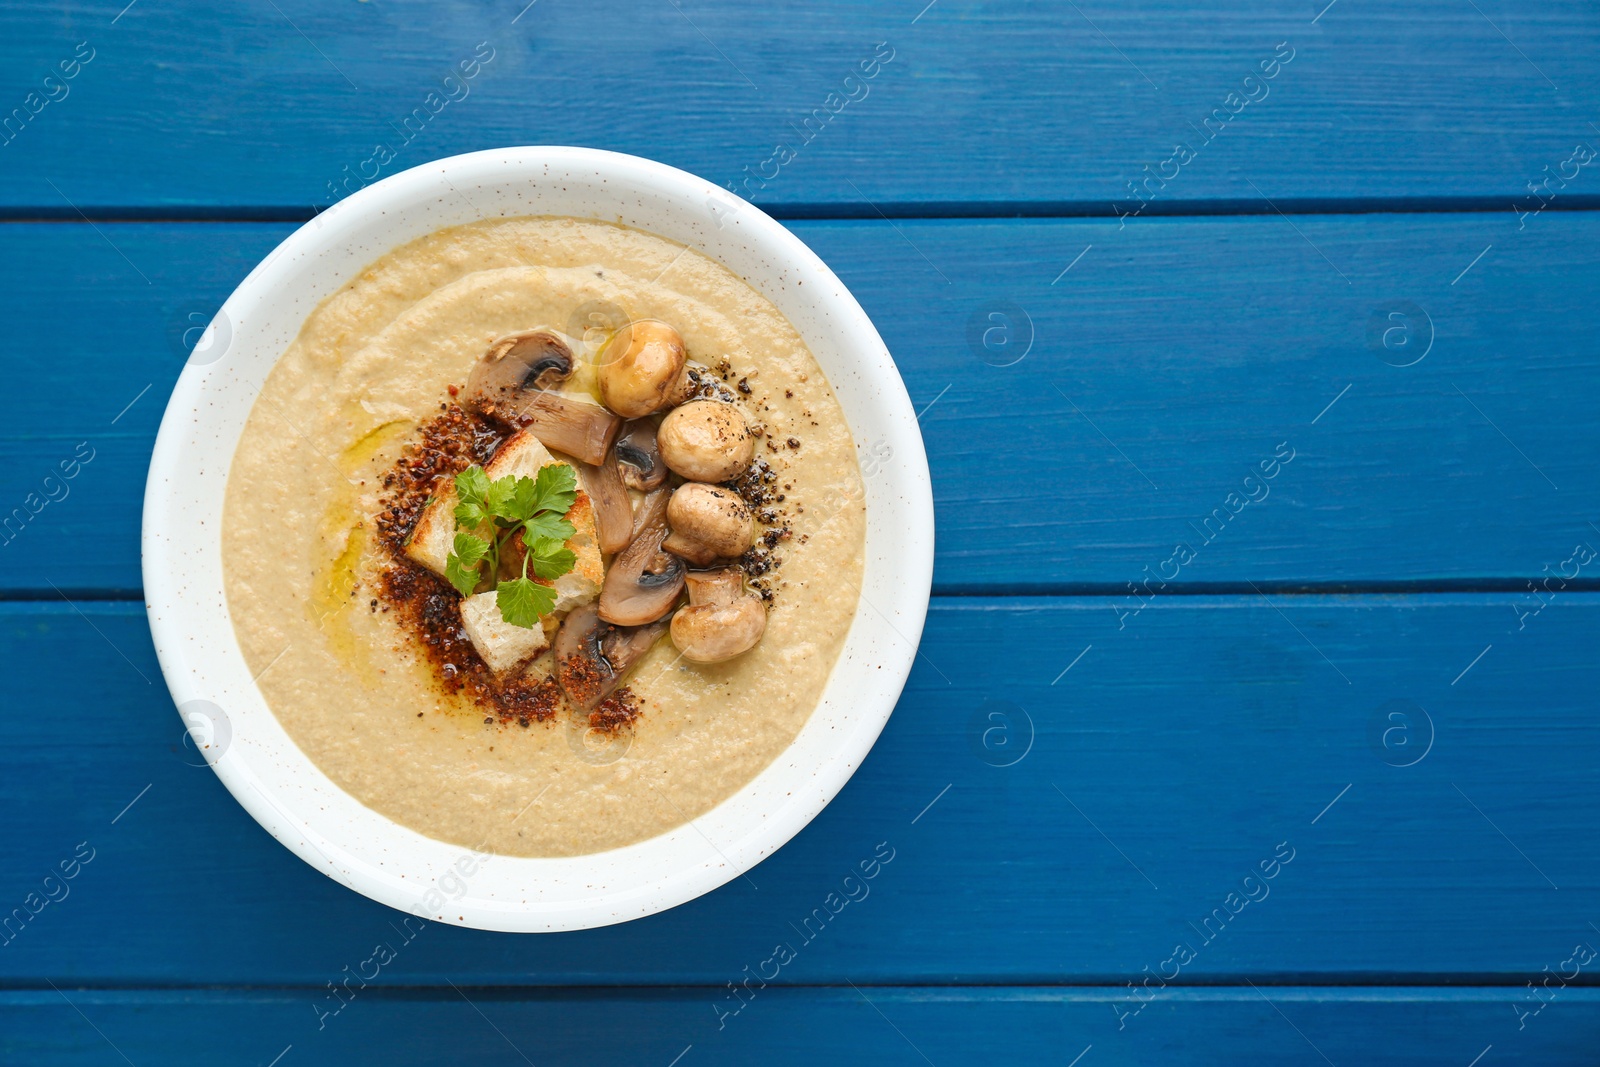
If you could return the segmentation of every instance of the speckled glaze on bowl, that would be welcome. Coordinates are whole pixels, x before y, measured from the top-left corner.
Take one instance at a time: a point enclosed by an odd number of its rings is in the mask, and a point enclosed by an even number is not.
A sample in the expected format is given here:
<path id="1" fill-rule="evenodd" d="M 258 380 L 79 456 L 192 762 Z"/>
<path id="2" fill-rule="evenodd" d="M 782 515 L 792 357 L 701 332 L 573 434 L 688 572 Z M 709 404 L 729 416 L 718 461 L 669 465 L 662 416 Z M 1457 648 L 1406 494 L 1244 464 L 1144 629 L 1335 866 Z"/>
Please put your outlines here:
<path id="1" fill-rule="evenodd" d="M 934 517 L 925 451 L 906 389 L 878 333 L 844 285 L 799 239 L 754 206 L 689 173 L 628 155 L 565 147 L 520 147 L 450 157 L 397 174 L 345 198 L 291 235 L 232 293 L 194 349 L 165 411 L 149 472 L 142 531 L 144 589 L 155 647 L 174 701 L 222 782 L 258 822 L 304 861 L 363 895 L 428 919 L 483 929 L 528 932 L 585 929 L 641 917 L 692 899 L 748 870 L 795 835 L 838 793 L 875 742 L 904 686 L 924 623 L 931 583 Z M 338 788 L 290 739 L 259 693 L 237 645 L 225 597 L 220 537 L 225 481 L 247 416 L 269 372 L 317 303 L 389 249 L 441 228 L 488 218 L 555 214 L 618 222 L 696 247 L 739 274 L 789 318 L 830 378 L 858 446 L 878 458 L 865 482 L 867 522 L 862 600 L 819 706 L 791 745 L 747 786 L 692 823 L 628 847 L 565 859 L 489 856 L 437 841 L 379 815 Z"/>

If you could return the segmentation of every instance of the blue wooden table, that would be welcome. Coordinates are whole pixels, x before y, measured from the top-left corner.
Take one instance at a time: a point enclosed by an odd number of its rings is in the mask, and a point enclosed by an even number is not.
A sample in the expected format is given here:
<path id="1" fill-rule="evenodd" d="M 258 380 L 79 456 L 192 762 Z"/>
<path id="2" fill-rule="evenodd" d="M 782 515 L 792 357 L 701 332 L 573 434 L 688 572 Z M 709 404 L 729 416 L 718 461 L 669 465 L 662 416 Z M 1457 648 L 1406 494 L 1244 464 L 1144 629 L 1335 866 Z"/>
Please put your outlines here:
<path id="1" fill-rule="evenodd" d="M 0 318 L 6 332 L 0 493 L 0 646 L 10 675 L 0 736 L 0 1061 L 9 1064 L 397 1064 L 1226 1063 L 1593 1063 L 1600 1059 L 1600 348 L 1600 13 L 1587 1 L 988 3 L 966 0 L 759 9 L 725 0 L 207 4 L 167 0 L 60 5 L 18 0 L 0 14 Z M 298 223 L 367 181 L 445 154 L 525 142 L 592 145 L 650 156 L 727 184 L 787 222 L 852 288 L 887 339 L 922 417 L 939 516 L 935 594 L 917 667 L 884 737 L 849 786 L 808 829 L 748 877 L 668 913 L 605 930 L 531 938 L 414 927 L 302 865 L 247 817 L 185 743 L 152 653 L 141 600 L 137 534 L 144 474 L 165 399 L 201 326 L 242 276 Z M 866 894 L 834 914 L 817 909 L 883 841 L 892 855 Z M 775 945 L 797 950 L 769 982 Z"/>

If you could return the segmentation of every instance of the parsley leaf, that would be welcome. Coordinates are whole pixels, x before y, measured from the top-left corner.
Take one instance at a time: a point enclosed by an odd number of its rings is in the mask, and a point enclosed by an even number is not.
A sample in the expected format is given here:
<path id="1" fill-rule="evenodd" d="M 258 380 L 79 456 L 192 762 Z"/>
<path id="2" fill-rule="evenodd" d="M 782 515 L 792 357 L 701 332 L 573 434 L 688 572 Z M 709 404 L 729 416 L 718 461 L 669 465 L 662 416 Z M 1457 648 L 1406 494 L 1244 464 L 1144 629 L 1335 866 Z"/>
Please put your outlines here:
<path id="1" fill-rule="evenodd" d="M 459 501 L 454 510 L 454 515 L 458 528 L 470 528 L 475 529 L 483 525 L 489 517 L 487 510 L 479 502 Z"/>
<path id="2" fill-rule="evenodd" d="M 454 480 L 458 501 L 454 514 L 458 526 L 478 527 L 490 517 L 486 499 L 490 490 L 490 483 L 484 470 L 478 466 L 473 466 L 457 474 Z"/>
<path id="3" fill-rule="evenodd" d="M 565 547 L 562 540 L 540 537 L 530 546 L 529 561 L 536 576 L 548 582 L 568 573 L 575 567 L 576 557 L 573 551 Z M 524 537 L 528 536 L 526 531 Z"/>
<path id="4" fill-rule="evenodd" d="M 552 464 L 540 469 L 535 484 L 535 511 L 552 511 L 563 515 L 572 508 L 576 498 L 576 474 L 571 466 L 564 464 Z"/>
<path id="5" fill-rule="evenodd" d="M 463 501 L 469 501 L 482 504 L 489 490 L 490 483 L 486 473 L 482 467 L 474 465 L 458 473 L 454 480 L 458 497 Z"/>
<path id="6" fill-rule="evenodd" d="M 470 596 L 483 577 L 483 564 L 487 562 L 491 579 L 498 570 L 501 550 L 507 537 L 519 535 L 527 549 L 520 577 L 498 582 L 496 603 L 505 621 L 528 629 L 538 625 L 538 619 L 554 610 L 556 591 L 527 577 L 530 564 L 537 579 L 549 582 L 573 570 L 577 555 L 563 543 L 577 534 L 574 525 L 563 517 L 574 505 L 577 493 L 576 471 L 568 464 L 550 464 L 540 468 L 536 478 L 510 475 L 491 481 L 482 467 L 472 466 L 454 477 L 458 501 L 454 513 L 457 525 L 453 552 L 446 558 L 446 577 L 462 596 Z M 487 526 L 488 538 L 477 535 Z"/>
<path id="7" fill-rule="evenodd" d="M 454 540 L 454 551 L 446 559 L 446 577 L 462 596 L 470 596 L 480 579 L 480 568 L 489 551 L 489 542 L 470 533 L 457 531 Z"/>
<path id="8" fill-rule="evenodd" d="M 541 513 L 535 515 L 523 525 L 523 541 L 530 548 L 534 548 L 536 540 L 545 539 L 564 541 L 574 536 L 576 531 L 574 526 L 557 513 Z"/>
<path id="9" fill-rule="evenodd" d="M 533 513 L 521 504 L 533 495 L 533 478 L 521 478 L 509 474 L 490 483 L 490 493 L 486 499 L 486 505 L 495 518 L 503 518 L 508 522 L 519 523 Z M 523 482 L 529 483 L 527 489 L 518 494 Z"/>
<path id="10" fill-rule="evenodd" d="M 526 628 L 537 626 L 540 616 L 549 614 L 554 607 L 556 596 L 555 591 L 549 587 L 538 584 L 525 577 L 500 582 L 496 591 L 497 607 L 506 622 Z"/>
<path id="11" fill-rule="evenodd" d="M 519 477 L 517 481 L 509 508 L 511 517 L 519 521 L 525 521 L 534 515 L 538 509 L 537 484 L 534 479 Z"/>

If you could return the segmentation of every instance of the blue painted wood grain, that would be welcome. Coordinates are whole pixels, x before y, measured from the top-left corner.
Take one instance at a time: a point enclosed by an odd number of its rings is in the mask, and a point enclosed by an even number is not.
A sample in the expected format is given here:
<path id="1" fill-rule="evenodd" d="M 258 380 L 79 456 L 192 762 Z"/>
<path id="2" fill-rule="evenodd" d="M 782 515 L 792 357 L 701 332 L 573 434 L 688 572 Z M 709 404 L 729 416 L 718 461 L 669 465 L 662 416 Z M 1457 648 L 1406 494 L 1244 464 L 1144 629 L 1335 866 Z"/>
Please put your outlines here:
<path id="1" fill-rule="evenodd" d="M 1109 598 L 936 598 L 909 686 L 879 743 L 840 796 L 796 839 L 741 880 L 664 914 L 597 931 L 519 938 L 437 926 L 415 944 L 395 979 L 416 984 L 723 984 L 768 957 L 883 843 L 894 853 L 862 898 L 825 923 L 783 977 L 787 983 L 1120 983 L 1158 969 L 1181 941 L 1196 951 L 1183 982 L 1483 982 L 1518 988 L 1596 932 L 1600 862 L 1583 829 L 1600 822 L 1594 701 L 1600 673 L 1592 653 L 1600 593 L 1564 593 L 1519 631 L 1510 597 L 1487 594 L 1159 598 L 1120 630 Z M 83 841 L 95 852 L 60 903 L 46 906 L 0 953 L 0 984 L 322 984 L 363 959 L 401 916 L 336 884 L 282 850 L 228 795 L 190 749 L 159 677 L 139 604 L 41 603 L 0 606 L 0 635 L 6 663 L 72 665 L 69 688 L 54 670 L 26 674 L 13 683 L 10 714 L 0 724 L 0 809 L 13 813 L 0 880 L 0 914 L 18 905 Z"/>
<path id="2" fill-rule="evenodd" d="M 1098 1064 L 1238 1064 L 1242 1052 L 1264 1062 L 1326 1067 L 1326 1063 L 1416 1065 L 1494 1063 L 1586 1063 L 1600 1040 L 1600 991 L 1575 986 L 1560 991 L 1519 1030 L 1516 1002 L 1506 990 L 1430 987 L 1404 990 L 1288 987 L 1165 990 L 1119 1031 L 1116 1024 L 1125 988 L 914 988 L 761 989 L 719 1029 L 710 990 L 533 990 L 507 995 L 483 989 L 367 989 L 318 1029 L 315 990 L 163 991 L 73 990 L 0 993 L 0 1052 L 9 1062 L 96 1065 L 122 1062 L 212 1066 L 225 1049 L 228 1062 L 266 1067 L 279 1054 L 283 1065 L 369 1063 L 435 1065 L 446 1050 L 450 1062 L 489 1065 L 611 1064 L 706 1065 L 856 1063 L 947 1066 L 1003 1063 Z"/>
<path id="3" fill-rule="evenodd" d="M 1600 82 L 1600 22 L 1584 0 L 1525 6 L 1502 1 L 1344 4 L 1252 2 L 1232 5 L 1150 0 L 1130 4 L 966 3 L 869 5 L 829 2 L 771 12 L 725 0 L 656 4 L 546 2 L 321 4 L 306 0 L 247 6 L 98 2 L 71 8 L 33 0 L 8 7 L 0 37 L 0 114 L 23 108 L 0 169 L 0 203 L 14 212 L 182 212 L 307 214 L 363 180 L 448 154 L 509 144 L 579 144 L 629 151 L 686 168 L 717 183 L 742 184 L 758 202 L 795 210 L 961 210 L 980 203 L 1029 210 L 1109 211 L 1111 201 L 1137 202 L 1127 183 L 1148 181 L 1155 207 L 1223 201 L 1232 209 L 1370 199 L 1507 205 L 1597 136 L 1590 126 Z M 1560 190 L 1560 203 L 1595 203 L 1600 185 L 1592 170 Z M 444 81 L 485 42 L 494 56 L 461 86 Z M 85 41 L 95 57 L 66 83 L 56 69 Z M 859 75 L 883 44 L 894 56 L 868 80 Z M 1181 143 L 1195 158 L 1172 162 Z"/>
<path id="4" fill-rule="evenodd" d="M 1600 547 L 1599 515 L 1583 505 L 1600 493 L 1600 443 L 1593 408 L 1600 377 L 1589 321 L 1600 277 L 1600 214 L 1548 213 L 1519 228 L 1512 214 L 1145 219 L 1125 227 L 1094 221 L 815 221 L 790 224 L 840 272 L 880 328 L 904 375 L 928 444 L 939 524 L 936 589 L 945 592 L 1045 592 L 1186 589 L 1484 587 L 1520 589 L 1559 570 L 1580 542 Z M 140 499 L 153 436 L 185 350 L 235 283 L 290 228 L 276 224 L 50 224 L 0 226 L 0 313 L 9 324 L 10 390 L 0 397 L 0 436 L 12 461 L 0 467 L 0 515 L 47 500 L 43 479 L 84 442 L 95 456 L 79 477 L 0 549 L 0 590 L 137 590 Z M 1180 542 L 1195 551 L 1188 565 L 1173 557 Z"/>
<path id="5" fill-rule="evenodd" d="M 1567 987 L 1531 989 L 1599 939 L 1595 703 L 1600 584 L 1573 549 L 1600 542 L 1600 444 L 1594 419 L 1597 172 L 1573 151 L 1599 142 L 1600 18 L 1582 2 L 1244 3 L 814 5 L 777 12 L 713 0 L 656 5 L 487 3 L 52 5 L 28 0 L 0 16 L 0 313 L 8 388 L 0 397 L 0 515 L 51 495 L 44 476 L 77 462 L 71 485 L 0 548 L 0 655 L 15 671 L 1 724 L 0 1061 L 24 1063 L 551 1063 L 1078 1062 L 1589 1062 L 1600 1044 L 1592 963 Z M 744 189 L 814 246 L 858 295 L 899 360 L 928 441 L 939 520 L 938 593 L 929 625 L 911 683 L 881 742 L 835 804 L 744 880 L 660 916 L 605 930 L 530 939 L 430 926 L 322 1029 L 329 988 L 399 934 L 393 914 L 301 865 L 251 821 L 184 745 L 136 598 L 138 501 L 159 412 L 196 329 L 288 226 L 360 184 L 359 174 L 509 143 L 577 143 L 640 153 Z M 732 991 L 883 841 L 896 858 L 735 1017 Z M 1129 984 L 1168 967 L 1180 942 L 1195 955 L 1142 1011 Z M 1261 480 L 1282 442 L 1295 458 Z"/>

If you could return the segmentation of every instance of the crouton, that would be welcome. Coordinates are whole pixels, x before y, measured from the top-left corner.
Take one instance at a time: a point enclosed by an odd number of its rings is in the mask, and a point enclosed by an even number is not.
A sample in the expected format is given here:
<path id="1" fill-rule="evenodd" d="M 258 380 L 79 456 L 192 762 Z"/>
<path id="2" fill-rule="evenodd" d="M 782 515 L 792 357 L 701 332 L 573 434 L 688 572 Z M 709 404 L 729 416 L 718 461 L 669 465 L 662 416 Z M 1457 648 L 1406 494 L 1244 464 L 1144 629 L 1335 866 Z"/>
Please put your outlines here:
<path id="1" fill-rule="evenodd" d="M 588 495 L 580 490 L 571 509 L 566 514 L 566 520 L 575 527 L 576 533 L 565 543 L 576 555 L 576 561 L 572 570 L 549 583 L 556 589 L 558 596 L 554 613 L 565 613 L 573 608 L 593 601 L 598 595 L 604 579 L 604 570 L 600 551 L 592 502 Z"/>
<path id="2" fill-rule="evenodd" d="M 541 442 L 528 431 L 520 431 L 510 437 L 501 444 L 485 468 L 485 472 L 491 482 L 510 475 L 535 478 L 542 467 L 558 462 Z"/>
<path id="3" fill-rule="evenodd" d="M 588 603 L 597 597 L 604 579 L 604 570 L 599 548 L 592 503 L 587 494 L 580 490 L 565 517 L 577 532 L 564 543 L 576 556 L 573 570 L 553 580 L 540 579 L 529 573 L 531 579 L 555 589 L 558 598 L 551 614 L 563 614 L 578 606 Z M 526 549 L 520 539 L 514 539 L 502 552 L 499 577 L 503 579 L 520 577 Z"/>
<path id="4" fill-rule="evenodd" d="M 460 605 L 463 628 L 482 659 L 497 674 L 504 674 L 524 664 L 549 646 L 545 630 L 538 625 L 528 629 L 505 621 L 497 604 L 497 593 L 492 590 L 464 598 Z"/>
<path id="5" fill-rule="evenodd" d="M 435 485 L 433 496 L 422 512 L 404 549 L 406 557 L 443 577 L 447 558 L 453 550 L 455 527 L 454 511 L 457 503 L 457 497 L 452 476 L 447 475 L 439 478 Z"/>
<path id="6" fill-rule="evenodd" d="M 580 490 L 565 517 L 577 531 L 565 544 L 578 557 L 572 571 L 552 581 L 541 582 L 557 590 L 556 615 L 597 598 L 604 574 L 592 503 L 587 493 Z M 443 577 L 448 556 L 453 552 L 457 497 L 452 476 L 440 477 L 433 498 L 421 515 L 404 550 L 408 558 Z M 504 441 L 484 469 L 490 481 L 511 475 L 535 478 L 542 467 L 559 462 L 532 433 L 523 430 Z M 520 577 L 524 548 L 519 538 L 513 538 L 502 551 L 500 577 Z"/>
<path id="7" fill-rule="evenodd" d="M 456 527 L 454 512 L 457 502 L 453 476 L 442 476 L 437 482 L 432 500 L 424 509 L 405 548 L 407 557 L 443 577 L 447 558 L 453 550 Z M 509 475 L 536 477 L 541 468 L 556 461 L 538 439 L 525 431 L 511 436 L 500 446 L 484 471 L 491 481 Z"/>

